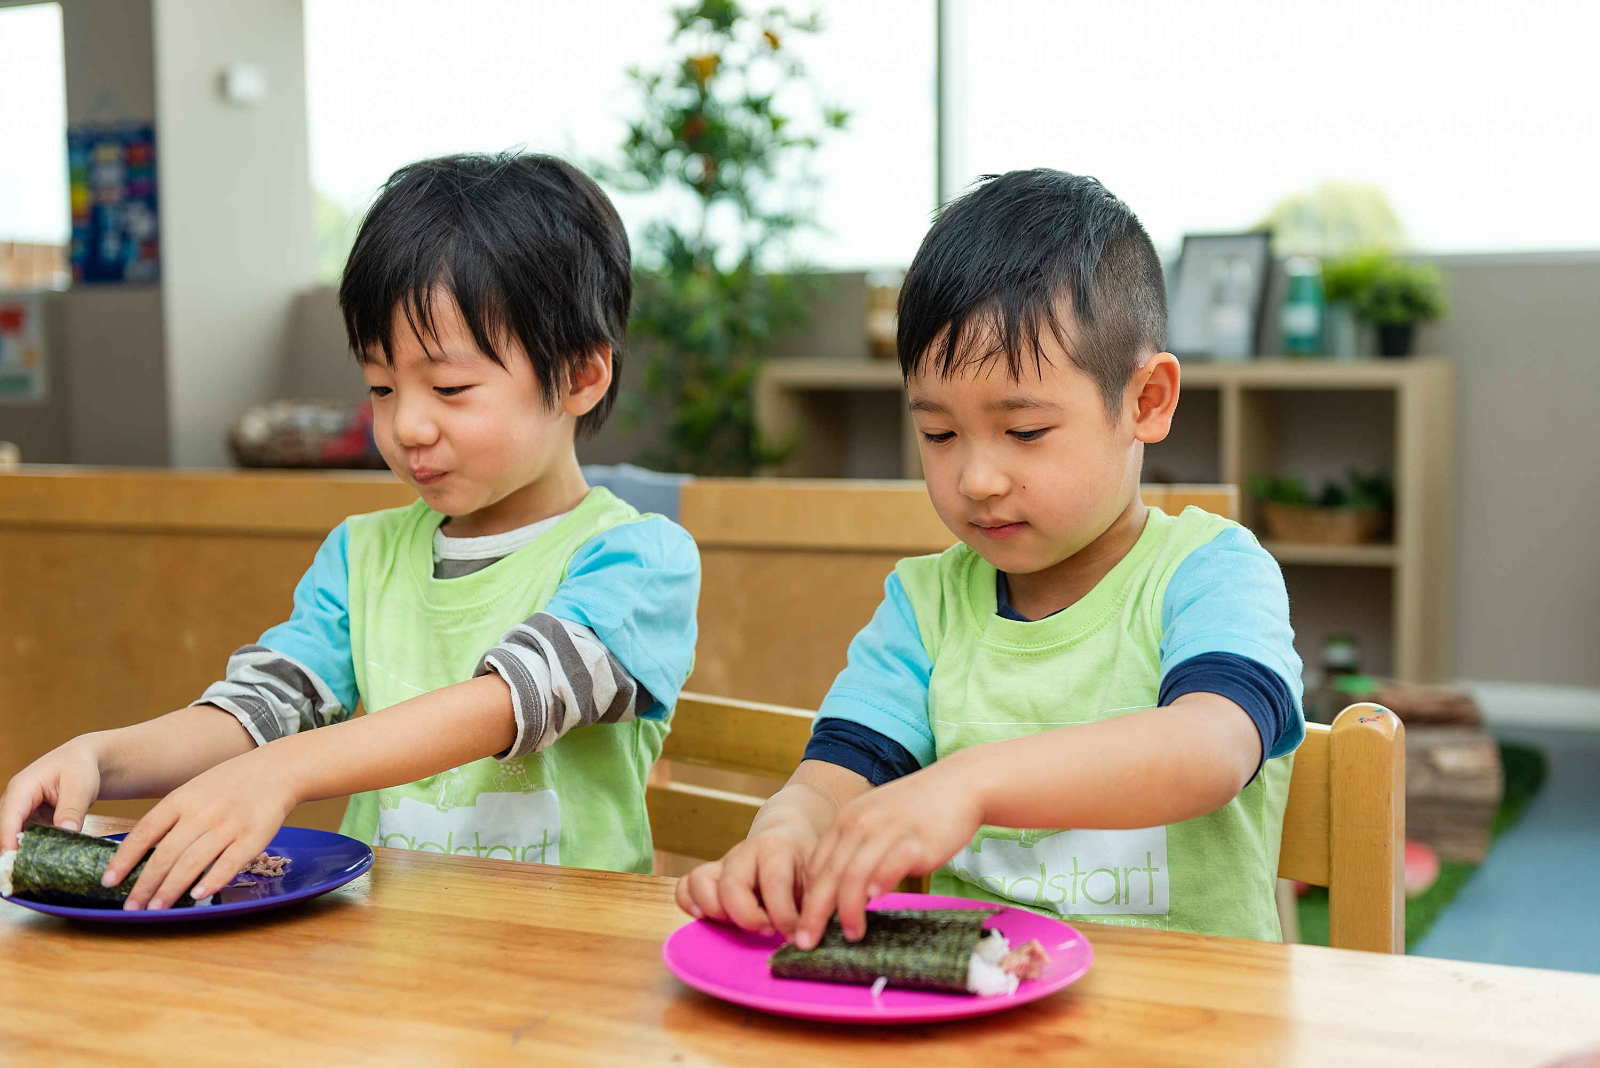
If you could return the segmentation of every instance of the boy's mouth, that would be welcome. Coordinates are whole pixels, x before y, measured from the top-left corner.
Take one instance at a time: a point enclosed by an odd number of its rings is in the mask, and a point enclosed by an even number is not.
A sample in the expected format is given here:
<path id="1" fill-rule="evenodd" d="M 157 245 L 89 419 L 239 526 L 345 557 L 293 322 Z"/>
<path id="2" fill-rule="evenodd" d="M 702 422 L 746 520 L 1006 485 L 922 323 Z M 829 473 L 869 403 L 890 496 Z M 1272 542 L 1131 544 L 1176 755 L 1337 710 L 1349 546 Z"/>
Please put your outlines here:
<path id="1" fill-rule="evenodd" d="M 972 525 L 985 537 L 994 540 L 1008 540 L 1020 534 L 1028 524 L 1024 522 L 1018 522 L 994 524 L 974 521 Z"/>
<path id="2" fill-rule="evenodd" d="M 419 485 L 427 485 L 435 483 L 444 477 L 449 472 L 428 468 L 411 468 L 410 473 L 412 480 Z"/>

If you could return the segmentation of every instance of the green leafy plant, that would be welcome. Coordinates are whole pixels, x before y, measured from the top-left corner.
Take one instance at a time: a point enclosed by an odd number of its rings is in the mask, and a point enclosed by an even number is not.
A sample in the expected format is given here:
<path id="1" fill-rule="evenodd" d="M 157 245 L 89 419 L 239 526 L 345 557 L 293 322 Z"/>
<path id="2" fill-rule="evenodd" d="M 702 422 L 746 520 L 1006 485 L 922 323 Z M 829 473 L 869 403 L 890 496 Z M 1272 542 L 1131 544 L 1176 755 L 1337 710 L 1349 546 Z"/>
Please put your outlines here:
<path id="1" fill-rule="evenodd" d="M 1358 302 L 1369 291 L 1374 281 L 1392 260 L 1392 256 L 1385 248 L 1369 248 L 1351 255 L 1329 260 L 1323 265 L 1323 277 L 1325 297 L 1330 302 Z"/>
<path id="2" fill-rule="evenodd" d="M 634 418 L 665 401 L 669 414 L 662 453 L 644 458 L 653 465 L 698 474 L 746 474 L 783 456 L 785 445 L 760 441 L 754 423 L 751 392 L 763 353 L 774 333 L 807 319 L 809 285 L 788 251 L 787 238 L 816 224 L 805 199 L 815 185 L 805 166 L 826 132 L 843 128 L 849 116 L 837 107 L 802 103 L 805 69 L 785 42 L 794 34 L 819 31 L 817 18 L 796 18 L 777 8 L 750 15 L 734 0 L 701 0 L 675 10 L 674 57 L 662 70 L 628 72 L 642 99 L 642 115 L 630 125 L 618 165 L 596 167 L 600 179 L 623 192 L 660 194 L 667 200 L 663 214 L 647 226 L 638 250 L 632 330 L 642 339 L 643 389 L 632 405 Z"/>
<path id="3" fill-rule="evenodd" d="M 1318 494 L 1312 495 L 1303 479 L 1295 476 L 1255 478 L 1250 485 L 1252 495 L 1261 502 L 1316 507 L 1392 511 L 1394 498 L 1393 484 L 1389 476 L 1381 472 L 1365 473 L 1353 469 L 1348 471 L 1344 481 L 1326 480 Z"/>
<path id="4" fill-rule="evenodd" d="M 1366 321 L 1382 325 L 1403 325 L 1442 318 L 1448 311 L 1441 274 L 1433 265 L 1412 263 L 1400 260 L 1390 260 L 1379 267 L 1355 302 L 1357 314 Z"/>

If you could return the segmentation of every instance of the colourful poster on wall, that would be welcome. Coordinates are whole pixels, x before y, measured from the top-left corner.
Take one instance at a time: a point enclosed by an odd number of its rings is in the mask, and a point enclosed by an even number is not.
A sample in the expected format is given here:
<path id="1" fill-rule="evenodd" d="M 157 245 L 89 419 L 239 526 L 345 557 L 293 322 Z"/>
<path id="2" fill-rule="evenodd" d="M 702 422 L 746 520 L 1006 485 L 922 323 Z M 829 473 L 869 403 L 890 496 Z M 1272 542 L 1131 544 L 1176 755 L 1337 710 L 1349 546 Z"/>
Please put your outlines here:
<path id="1" fill-rule="evenodd" d="M 35 296 L 0 296 L 0 404 L 42 404 L 48 397 L 48 377 L 44 342 L 43 301 Z"/>
<path id="2" fill-rule="evenodd" d="M 71 263 L 75 283 L 150 283 L 159 280 L 158 212 L 154 150 L 154 128 L 150 123 L 77 124 L 67 128 L 72 225 Z"/>

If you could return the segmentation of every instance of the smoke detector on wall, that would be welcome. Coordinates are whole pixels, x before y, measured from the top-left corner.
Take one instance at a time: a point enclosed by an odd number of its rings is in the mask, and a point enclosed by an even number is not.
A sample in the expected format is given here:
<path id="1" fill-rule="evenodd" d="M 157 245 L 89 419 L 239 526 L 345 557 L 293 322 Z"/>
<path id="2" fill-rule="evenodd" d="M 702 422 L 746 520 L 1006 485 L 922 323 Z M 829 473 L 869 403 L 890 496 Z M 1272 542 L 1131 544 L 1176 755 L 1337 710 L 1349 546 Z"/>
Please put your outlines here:
<path id="1" fill-rule="evenodd" d="M 241 107 L 257 107 L 265 100 L 267 93 L 267 80 L 265 70 L 256 65 L 247 63 L 232 63 L 223 68 L 219 79 L 221 96 L 227 103 Z"/>

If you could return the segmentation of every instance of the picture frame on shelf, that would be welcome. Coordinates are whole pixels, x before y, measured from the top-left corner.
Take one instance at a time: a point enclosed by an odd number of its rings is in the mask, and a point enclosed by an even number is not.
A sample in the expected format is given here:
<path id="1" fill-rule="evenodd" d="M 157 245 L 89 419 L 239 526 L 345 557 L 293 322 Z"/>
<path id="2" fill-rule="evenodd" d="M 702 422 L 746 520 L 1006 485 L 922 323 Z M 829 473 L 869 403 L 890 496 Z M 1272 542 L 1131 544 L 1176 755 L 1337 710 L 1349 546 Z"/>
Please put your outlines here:
<path id="1" fill-rule="evenodd" d="M 1269 231 L 1240 233 L 1185 234 L 1172 278 L 1169 297 L 1168 349 L 1180 357 L 1229 361 L 1248 360 L 1260 351 L 1261 320 L 1272 269 Z"/>

